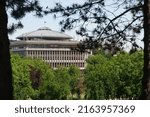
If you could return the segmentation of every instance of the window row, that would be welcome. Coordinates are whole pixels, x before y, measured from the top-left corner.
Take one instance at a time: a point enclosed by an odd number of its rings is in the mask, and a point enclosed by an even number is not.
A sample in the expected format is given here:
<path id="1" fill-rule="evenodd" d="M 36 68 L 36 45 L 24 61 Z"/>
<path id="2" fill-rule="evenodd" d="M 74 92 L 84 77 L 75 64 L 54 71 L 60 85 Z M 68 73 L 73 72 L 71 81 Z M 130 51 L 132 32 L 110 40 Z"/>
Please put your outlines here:
<path id="1" fill-rule="evenodd" d="M 78 63 L 57 63 L 53 62 L 55 63 L 49 63 L 52 68 L 58 68 L 59 66 L 68 67 L 72 65 L 74 65 L 80 68 L 84 68 L 85 67 L 85 63 L 84 62 Z"/>
<path id="2" fill-rule="evenodd" d="M 43 60 L 84 60 L 85 58 L 85 54 L 84 53 L 80 53 L 75 51 L 28 51 L 27 56 L 29 56 L 33 58 L 36 57 L 37 58 L 41 58 Z"/>

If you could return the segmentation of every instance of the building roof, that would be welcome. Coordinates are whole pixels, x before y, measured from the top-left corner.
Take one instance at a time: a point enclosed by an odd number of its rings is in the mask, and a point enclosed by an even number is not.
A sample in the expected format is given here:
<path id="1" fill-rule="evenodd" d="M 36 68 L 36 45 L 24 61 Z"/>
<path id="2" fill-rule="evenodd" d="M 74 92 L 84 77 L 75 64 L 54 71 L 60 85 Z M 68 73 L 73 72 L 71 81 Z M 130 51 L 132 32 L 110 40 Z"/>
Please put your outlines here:
<path id="1" fill-rule="evenodd" d="M 47 27 L 42 27 L 36 30 L 31 32 L 25 33 L 17 37 L 17 39 L 23 40 L 26 39 L 42 39 L 45 40 L 43 39 L 48 40 L 67 40 L 72 39 L 72 37 L 68 35 L 61 32 L 55 31 L 52 30 Z"/>
<path id="2" fill-rule="evenodd" d="M 15 41 L 11 43 L 11 46 L 24 45 L 28 45 L 32 44 L 37 45 L 38 44 L 43 45 L 41 44 L 48 45 L 46 44 L 51 45 L 65 45 L 63 46 L 67 45 L 71 46 L 75 46 L 80 42 L 76 41 L 61 41 L 53 40 L 55 41 L 51 40 L 53 41 L 46 40 L 42 40 L 38 41 L 34 40 L 31 40 L 27 41 L 29 40 L 24 41 L 20 40 L 22 41 Z"/>

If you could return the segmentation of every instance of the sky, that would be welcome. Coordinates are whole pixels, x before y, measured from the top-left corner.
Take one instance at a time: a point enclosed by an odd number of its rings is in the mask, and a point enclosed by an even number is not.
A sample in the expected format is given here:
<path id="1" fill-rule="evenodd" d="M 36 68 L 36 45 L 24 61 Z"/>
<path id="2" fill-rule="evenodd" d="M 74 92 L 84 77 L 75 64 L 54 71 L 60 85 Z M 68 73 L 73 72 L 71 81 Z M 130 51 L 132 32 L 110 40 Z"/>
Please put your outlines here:
<path id="1" fill-rule="evenodd" d="M 23 23 L 24 27 L 21 29 L 19 29 L 13 33 L 14 34 L 9 35 L 9 39 L 13 40 L 17 38 L 15 37 L 22 35 L 23 33 L 27 33 L 38 29 L 41 27 L 45 27 L 45 26 L 50 28 L 51 30 L 60 31 L 61 27 L 59 24 L 59 20 L 60 22 L 61 18 L 54 19 L 53 15 L 51 14 L 48 15 L 41 18 L 39 18 L 32 15 L 34 14 L 28 13 L 30 14 L 26 14 L 26 16 L 20 21 Z M 59 2 L 63 5 L 68 5 L 73 3 L 77 3 L 81 4 L 85 2 L 87 0 L 39 0 L 40 3 L 42 7 L 50 6 L 48 7 L 53 8 L 55 5 L 55 3 Z M 77 40 L 81 40 L 81 37 L 77 35 L 76 34 L 74 30 L 70 30 L 72 31 L 65 31 L 65 33 L 71 36 L 75 39 Z M 10 22 L 7 24 L 14 23 L 17 21 L 15 20 L 9 16 L 8 21 Z M 142 44 L 141 41 L 137 43 L 140 43 L 138 44 L 143 46 L 143 42 Z M 110 2 L 112 0 L 108 1 Z M 110 4 L 112 3 L 107 3 Z"/>
<path id="2" fill-rule="evenodd" d="M 24 27 L 21 29 L 16 30 L 13 34 L 9 35 L 9 39 L 13 39 L 12 40 L 16 39 L 16 37 L 21 35 L 21 34 L 36 30 L 41 27 L 45 27 L 45 26 L 50 28 L 51 29 L 56 31 L 60 31 L 61 27 L 60 28 L 59 21 L 62 19 L 54 19 L 53 15 L 51 14 L 48 15 L 43 17 L 44 18 L 39 18 L 32 15 L 34 14 L 28 14 L 20 21 L 23 23 Z M 51 7 L 55 6 L 55 3 L 58 2 L 62 3 L 63 5 L 67 5 L 71 4 L 76 1 L 70 0 L 39 0 L 41 5 L 42 6 L 46 6 L 44 7 L 48 6 Z M 75 33 L 75 31 L 66 31 L 65 33 L 73 37 L 74 38 L 78 39 L 79 38 Z M 17 21 L 15 20 L 9 16 L 8 25 L 8 27 L 10 23 L 13 23 Z M 86 0 L 76 0 L 77 3 L 82 3 Z"/>
<path id="3" fill-rule="evenodd" d="M 54 19 L 53 15 L 51 14 L 48 15 L 41 18 L 39 18 L 32 15 L 34 14 L 28 13 L 30 14 L 26 14 L 26 16 L 22 19 L 21 20 L 22 24 L 23 22 L 24 27 L 21 29 L 19 29 L 13 33 L 14 34 L 9 35 L 9 39 L 16 39 L 16 37 L 21 35 L 21 34 L 36 30 L 41 27 L 45 27 L 45 26 L 50 28 L 51 30 L 60 31 L 61 27 L 59 24 L 59 20 L 60 22 L 61 18 Z M 53 8 L 55 5 L 55 3 L 59 2 L 63 5 L 67 5 L 65 6 L 72 4 L 72 3 L 76 3 L 81 4 L 85 2 L 87 0 L 39 0 L 39 3 L 40 1 L 41 6 L 45 7 L 49 6 L 47 7 Z M 65 31 L 65 33 L 71 36 L 75 39 L 80 40 L 81 38 L 80 36 L 76 35 L 75 31 L 73 30 L 69 31 Z M 9 18 L 9 24 L 12 23 L 13 23 L 17 21 L 10 17 Z M 110 3 L 109 3 L 107 4 L 112 4 Z M 111 0 L 110 1 L 108 0 L 110 2 Z M 91 26 L 92 28 L 92 25 Z"/>

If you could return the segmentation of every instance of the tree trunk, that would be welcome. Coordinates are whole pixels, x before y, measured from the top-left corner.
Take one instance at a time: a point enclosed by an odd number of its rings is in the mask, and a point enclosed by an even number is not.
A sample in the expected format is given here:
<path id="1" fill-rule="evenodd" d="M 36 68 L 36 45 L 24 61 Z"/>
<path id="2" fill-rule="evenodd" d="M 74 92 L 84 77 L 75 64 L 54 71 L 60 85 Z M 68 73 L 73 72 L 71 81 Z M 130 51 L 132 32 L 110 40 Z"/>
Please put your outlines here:
<path id="1" fill-rule="evenodd" d="M 13 95 L 12 78 L 12 73 L 10 60 L 9 43 L 7 28 L 7 24 L 8 20 L 6 11 L 5 7 L 6 5 L 5 0 L 0 0 L 0 99 L 3 100 L 9 100 L 13 99 Z"/>
<path id="2" fill-rule="evenodd" d="M 149 100 L 150 98 L 150 0 L 144 0 L 144 74 L 142 84 L 142 90 L 141 94 L 140 99 L 145 100 L 145 99 Z"/>

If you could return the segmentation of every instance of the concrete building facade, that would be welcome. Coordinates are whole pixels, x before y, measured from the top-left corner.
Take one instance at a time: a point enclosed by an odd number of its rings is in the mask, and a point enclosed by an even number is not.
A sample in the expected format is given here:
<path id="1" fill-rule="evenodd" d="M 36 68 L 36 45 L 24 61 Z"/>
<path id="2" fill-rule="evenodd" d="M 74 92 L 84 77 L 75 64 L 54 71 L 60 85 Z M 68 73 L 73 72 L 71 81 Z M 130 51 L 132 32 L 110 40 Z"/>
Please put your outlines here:
<path id="1" fill-rule="evenodd" d="M 74 41 L 70 36 L 60 32 L 54 31 L 50 29 L 47 27 L 42 27 L 37 30 L 27 33 L 21 35 L 16 38 L 19 40 L 11 42 L 11 46 L 10 47 L 12 52 L 20 54 L 20 55 L 30 57 L 34 59 L 34 58 L 38 58 L 43 60 L 48 63 L 51 67 L 55 69 L 56 68 L 59 66 L 69 67 L 70 65 L 74 65 L 80 68 L 80 69 L 84 69 L 86 65 L 86 61 L 85 61 L 91 53 L 90 51 L 89 51 L 82 53 L 71 48 L 76 48 L 78 43 L 79 43 L 78 41 Z"/>

